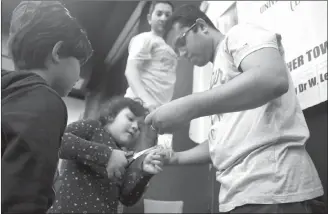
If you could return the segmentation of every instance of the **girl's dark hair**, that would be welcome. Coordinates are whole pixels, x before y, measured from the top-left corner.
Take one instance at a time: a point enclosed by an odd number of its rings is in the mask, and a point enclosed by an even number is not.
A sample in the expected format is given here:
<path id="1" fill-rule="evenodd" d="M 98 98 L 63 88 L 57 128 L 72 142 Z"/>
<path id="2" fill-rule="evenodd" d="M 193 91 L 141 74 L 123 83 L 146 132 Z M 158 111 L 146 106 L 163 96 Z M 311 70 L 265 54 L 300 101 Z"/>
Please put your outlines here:
<path id="1" fill-rule="evenodd" d="M 58 1 L 22 1 L 13 12 L 10 29 L 9 46 L 9 50 L 15 65 L 19 70 L 40 69 L 44 69 L 47 58 L 51 53 L 54 46 L 58 41 L 64 41 L 58 53 L 60 57 L 74 57 L 78 59 L 81 65 L 85 63 L 91 56 L 93 52 L 90 41 L 89 41 L 86 33 L 75 18 L 71 16 L 68 10 Z"/>
<path id="2" fill-rule="evenodd" d="M 104 126 L 108 123 L 110 118 L 114 118 L 125 108 L 129 108 L 132 113 L 137 117 L 144 117 L 148 113 L 147 109 L 143 107 L 143 102 L 139 99 L 133 99 L 120 96 L 113 98 L 101 105 L 100 112 L 99 120 L 102 125 L 103 126 Z"/>

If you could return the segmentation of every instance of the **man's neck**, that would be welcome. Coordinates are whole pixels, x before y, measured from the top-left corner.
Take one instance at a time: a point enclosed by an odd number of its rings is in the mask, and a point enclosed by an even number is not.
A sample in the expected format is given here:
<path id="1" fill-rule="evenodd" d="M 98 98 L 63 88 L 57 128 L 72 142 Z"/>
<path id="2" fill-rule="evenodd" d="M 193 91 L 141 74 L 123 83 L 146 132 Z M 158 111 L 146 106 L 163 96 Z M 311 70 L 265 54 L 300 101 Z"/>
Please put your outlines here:
<path id="1" fill-rule="evenodd" d="M 151 32 L 157 36 L 161 37 L 162 39 L 163 37 L 163 33 L 161 32 L 156 32 L 155 30 L 151 29 Z"/>
<path id="2" fill-rule="evenodd" d="M 218 47 L 224 38 L 226 36 L 224 35 L 220 32 L 216 30 L 212 29 L 211 28 L 212 40 L 212 50 L 213 50 L 212 52 L 213 54 L 211 58 L 211 62 L 213 63 L 215 59 L 217 52 Z"/>

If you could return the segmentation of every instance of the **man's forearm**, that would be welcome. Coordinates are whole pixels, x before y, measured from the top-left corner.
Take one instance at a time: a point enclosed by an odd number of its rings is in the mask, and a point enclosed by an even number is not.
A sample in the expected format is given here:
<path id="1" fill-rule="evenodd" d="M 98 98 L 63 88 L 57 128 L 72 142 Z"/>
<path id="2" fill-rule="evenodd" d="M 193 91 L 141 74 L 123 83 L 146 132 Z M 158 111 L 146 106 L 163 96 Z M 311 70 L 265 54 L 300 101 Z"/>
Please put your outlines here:
<path id="1" fill-rule="evenodd" d="M 286 92 L 285 88 L 280 90 L 279 85 L 274 85 L 269 82 L 268 77 L 264 77 L 260 74 L 261 70 L 255 68 L 254 70 L 245 72 L 227 83 L 204 92 L 196 93 L 173 101 L 178 109 L 183 109 L 184 114 L 182 116 L 186 122 L 195 118 L 217 114 L 232 112 L 242 111 L 256 108 L 280 96 Z"/>
<path id="2" fill-rule="evenodd" d="M 176 152 L 173 156 L 170 164 L 173 165 L 181 165 L 200 164 L 205 164 L 210 163 L 211 159 L 210 160 L 209 145 L 208 141 L 207 141 L 203 143 L 194 147 L 194 148 L 184 151 L 180 152 Z"/>

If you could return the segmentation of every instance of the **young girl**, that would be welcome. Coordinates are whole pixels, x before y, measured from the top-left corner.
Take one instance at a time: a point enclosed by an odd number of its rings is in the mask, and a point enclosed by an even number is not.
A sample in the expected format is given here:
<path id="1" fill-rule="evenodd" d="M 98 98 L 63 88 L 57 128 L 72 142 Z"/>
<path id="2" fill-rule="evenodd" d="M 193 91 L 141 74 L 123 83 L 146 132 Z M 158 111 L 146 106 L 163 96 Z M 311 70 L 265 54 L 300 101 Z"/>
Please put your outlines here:
<path id="1" fill-rule="evenodd" d="M 68 125 L 62 141 L 59 156 L 63 161 L 59 178 L 61 182 L 56 192 L 56 198 L 53 205 L 48 211 L 48 213 L 117 213 L 118 201 L 127 206 L 135 204 L 140 198 L 153 174 L 156 174 L 161 171 L 161 157 L 153 152 L 138 158 L 129 165 L 125 157 L 126 151 L 134 148 L 140 132 L 140 127 L 146 113 L 145 109 L 142 104 L 129 98 L 120 97 L 112 100 L 106 110 L 102 112 L 98 120 L 81 120 Z"/>

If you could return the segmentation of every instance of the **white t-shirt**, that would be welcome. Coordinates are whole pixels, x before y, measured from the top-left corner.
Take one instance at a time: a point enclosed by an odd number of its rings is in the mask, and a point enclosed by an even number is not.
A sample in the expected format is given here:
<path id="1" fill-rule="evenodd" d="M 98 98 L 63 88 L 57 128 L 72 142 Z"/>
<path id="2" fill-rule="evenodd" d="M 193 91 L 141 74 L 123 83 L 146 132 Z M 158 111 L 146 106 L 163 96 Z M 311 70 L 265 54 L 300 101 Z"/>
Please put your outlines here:
<path id="1" fill-rule="evenodd" d="M 289 72 L 289 91 L 282 96 L 260 107 L 245 111 L 211 116 L 212 126 L 209 133 L 209 148 L 212 161 L 217 170 L 216 178 L 221 184 L 219 196 L 219 206 L 220 212 L 228 212 L 236 207 L 246 204 L 264 204 L 287 203 L 308 200 L 323 195 L 323 188 L 316 169 L 310 157 L 305 148 L 305 144 L 310 135 L 306 122 L 296 95 Z M 275 34 L 256 26 L 248 24 L 234 26 L 219 45 L 213 65 L 211 88 L 225 83 L 242 73 L 238 69 L 242 60 L 251 53 L 262 48 L 275 48 L 281 51 Z"/>
<path id="2" fill-rule="evenodd" d="M 161 105 L 171 101 L 172 97 L 173 97 L 174 87 L 176 80 L 176 75 L 177 57 L 174 51 L 171 47 L 167 45 L 163 39 L 152 32 L 146 32 L 138 35 L 132 38 L 129 45 L 129 53 L 128 60 L 140 60 L 143 64 L 141 72 L 140 71 L 141 80 L 146 90 L 150 95 L 153 99 L 153 104 L 157 105 Z M 125 97 L 136 98 L 136 96 L 130 87 L 126 91 Z M 143 99 L 142 97 L 139 98 Z"/>

